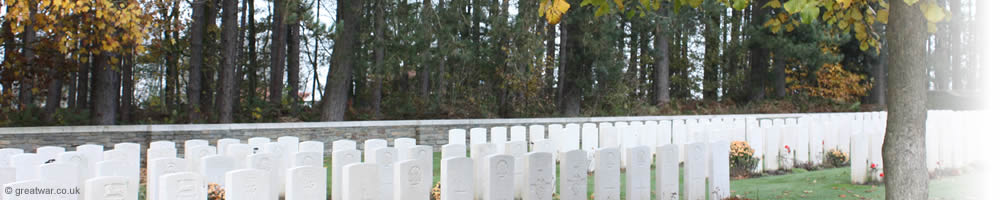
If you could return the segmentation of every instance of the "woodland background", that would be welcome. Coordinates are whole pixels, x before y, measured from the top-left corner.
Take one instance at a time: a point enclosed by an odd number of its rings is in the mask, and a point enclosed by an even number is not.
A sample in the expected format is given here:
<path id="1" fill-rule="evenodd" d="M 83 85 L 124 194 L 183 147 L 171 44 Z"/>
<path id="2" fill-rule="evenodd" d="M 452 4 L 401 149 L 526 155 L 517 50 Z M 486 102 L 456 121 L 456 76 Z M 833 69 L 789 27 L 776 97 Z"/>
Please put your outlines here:
<path id="1" fill-rule="evenodd" d="M 216 123 L 465 118 L 492 118 L 789 112 L 830 112 L 884 109 L 887 91 L 887 61 L 886 28 L 888 3 L 878 0 L 626 0 L 391 0 L 340 1 L 336 0 L 4 0 L 2 7 L 0 91 L 0 126 Z M 963 108 L 975 103 L 946 103 L 969 100 L 980 94 L 982 59 L 979 49 L 982 0 L 922 0 L 920 7 L 929 22 L 928 33 L 922 35 L 927 75 L 932 107 Z M 570 6 L 552 24 L 549 9 L 563 2 Z M 788 9 L 800 3 L 819 3 L 815 15 L 805 9 Z"/>

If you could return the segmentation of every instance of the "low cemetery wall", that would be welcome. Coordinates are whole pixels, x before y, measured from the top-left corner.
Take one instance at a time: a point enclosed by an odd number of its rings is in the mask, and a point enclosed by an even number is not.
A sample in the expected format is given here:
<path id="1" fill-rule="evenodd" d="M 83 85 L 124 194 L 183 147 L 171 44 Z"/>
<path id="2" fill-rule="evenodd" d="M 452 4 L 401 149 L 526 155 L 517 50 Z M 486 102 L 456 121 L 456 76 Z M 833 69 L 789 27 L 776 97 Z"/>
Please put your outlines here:
<path id="1" fill-rule="evenodd" d="M 0 128 L 0 147 L 26 149 L 33 149 L 45 146 L 55 146 L 69 148 L 85 144 L 95 144 L 110 147 L 117 143 L 138 143 L 145 147 L 150 143 L 156 141 L 174 141 L 179 149 L 185 140 L 200 139 L 211 141 L 226 138 L 232 138 L 245 140 L 252 137 L 260 137 L 277 138 L 281 136 L 295 136 L 304 141 L 320 141 L 328 144 L 341 139 L 360 141 L 375 139 L 414 138 L 418 144 L 433 146 L 435 151 L 440 151 L 441 146 L 448 143 L 447 132 L 451 129 L 469 129 L 477 127 L 511 126 L 519 125 L 526 126 L 537 124 L 570 123 L 592 123 L 626 121 L 652 121 L 677 119 L 726 117 L 726 115 L 702 116 L 657 116 L 611 117 L 549 118 L 493 119 L 429 120 L 371 121 L 280 123 L 224 124 L 182 125 L 136 125 L 114 126 L 81 126 Z M 753 116 L 762 119 L 771 118 L 798 117 L 802 114 L 762 114 L 758 115 L 731 115 L 740 117 Z M 183 150 L 179 150 L 179 154 L 183 155 Z"/>

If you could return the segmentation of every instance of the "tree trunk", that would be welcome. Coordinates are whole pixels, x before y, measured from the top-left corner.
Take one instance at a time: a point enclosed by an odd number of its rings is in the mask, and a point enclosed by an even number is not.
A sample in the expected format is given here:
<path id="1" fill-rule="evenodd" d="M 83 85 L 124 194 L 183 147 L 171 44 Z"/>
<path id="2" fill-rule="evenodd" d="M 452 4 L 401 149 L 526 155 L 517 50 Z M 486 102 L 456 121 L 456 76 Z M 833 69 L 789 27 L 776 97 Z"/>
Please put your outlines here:
<path id="1" fill-rule="evenodd" d="M 564 87 L 566 87 L 566 72 L 568 60 L 569 59 L 567 55 L 569 46 L 567 41 L 568 35 L 567 37 L 566 23 L 559 24 L 559 35 L 560 40 L 559 45 L 559 60 L 558 71 L 557 92 L 556 99 L 558 109 L 562 110 L 563 101 L 564 97 Z"/>
<path id="2" fill-rule="evenodd" d="M 55 117 L 54 116 L 56 110 L 60 108 L 62 93 L 63 81 L 65 73 L 54 68 L 50 68 L 49 71 L 50 81 L 47 87 L 47 94 L 45 106 L 44 111 L 44 120 L 50 123 L 54 122 Z"/>
<path id="3" fill-rule="evenodd" d="M 663 16 L 662 21 L 657 21 L 656 27 L 655 46 L 656 53 L 655 58 L 655 69 L 654 67 L 655 76 L 654 83 L 655 81 L 656 100 L 655 98 L 656 104 L 662 106 L 670 102 L 670 51 L 671 35 L 669 32 L 668 23 L 669 9 L 662 9 L 658 12 Z"/>
<path id="4" fill-rule="evenodd" d="M 780 50 L 774 52 L 775 57 L 773 71 L 774 90 L 774 94 L 776 98 L 783 98 L 786 93 L 785 89 L 786 85 L 785 79 L 786 75 L 785 70 L 786 64 L 786 60 L 785 53 Z"/>
<path id="5" fill-rule="evenodd" d="M 288 50 L 287 58 L 288 66 L 287 73 L 289 90 L 288 95 L 294 112 L 298 109 L 299 104 L 302 100 L 298 94 L 300 87 L 300 55 L 301 50 L 300 46 L 301 24 L 300 20 L 295 20 L 288 25 L 287 52 Z M 305 13 L 303 12 L 298 12 L 300 7 L 298 3 L 293 3 L 291 9 L 295 10 L 298 13 Z"/>
<path id="6" fill-rule="evenodd" d="M 135 89 L 134 72 L 135 61 L 134 58 L 134 53 L 129 53 L 123 56 L 122 63 L 120 81 L 121 79 L 121 85 L 120 110 L 120 121 L 128 123 L 127 122 L 131 121 L 132 108 L 134 103 L 134 93 Z"/>
<path id="7" fill-rule="evenodd" d="M 75 107 L 78 109 L 85 110 L 90 108 L 90 104 L 88 99 L 90 92 L 89 81 L 91 77 L 90 75 L 91 69 L 91 64 L 92 60 L 88 61 L 79 63 L 77 82 L 78 87 L 76 97 L 77 98 Z"/>
<path id="8" fill-rule="evenodd" d="M 273 105 L 280 105 L 282 100 L 282 94 L 284 73 L 285 51 L 285 36 L 284 11 L 285 1 L 281 0 L 274 0 L 272 19 L 272 28 L 270 60 L 270 80 L 268 96 L 269 102 Z"/>
<path id="9" fill-rule="evenodd" d="M 193 23 L 191 27 L 191 59 L 191 64 L 189 69 L 187 93 L 188 101 L 188 113 L 189 123 L 196 123 L 201 119 L 200 112 L 201 89 L 202 71 L 201 69 L 204 62 L 203 46 L 203 42 L 205 23 L 205 0 L 196 0 L 192 2 L 192 15 Z"/>
<path id="10" fill-rule="evenodd" d="M 889 69 L 888 114 L 885 142 L 882 150 L 884 155 L 886 183 L 886 198 L 892 200 L 896 199 L 919 200 L 928 199 L 928 174 L 926 166 L 925 127 L 927 112 L 926 108 L 927 94 L 927 80 L 926 67 L 923 62 L 925 55 L 923 46 L 924 36 L 926 32 L 926 21 L 917 5 L 907 6 L 903 0 L 891 0 L 890 4 L 893 9 L 890 10 L 888 32 L 887 36 L 889 53 Z"/>
<path id="11" fill-rule="evenodd" d="M 750 55 L 751 61 L 750 65 L 749 84 L 751 89 L 750 100 L 755 101 L 764 99 L 765 95 L 766 73 L 770 56 L 768 50 L 764 47 L 763 42 L 757 42 L 751 45 L 751 50 Z M 762 27 L 769 12 L 764 6 L 768 1 L 754 1 L 752 7 L 752 24 L 759 27 Z M 766 33 L 760 33 L 761 37 L 766 37 Z M 763 38 L 762 38 L 757 41 L 763 41 Z"/>
<path id="12" fill-rule="evenodd" d="M 371 106 L 373 113 L 375 119 L 382 119 L 381 107 L 383 80 L 383 72 L 382 68 L 384 67 L 385 45 L 385 29 L 386 23 L 384 19 L 385 17 L 385 6 L 386 0 L 376 0 L 374 3 L 375 14 L 374 57 L 374 64 L 372 72 L 372 76 L 374 76 L 374 81 L 372 91 Z"/>
<path id="13" fill-rule="evenodd" d="M 116 96 L 114 87 L 116 80 L 115 74 L 107 59 L 109 53 L 102 53 L 93 57 L 95 63 L 94 68 L 95 72 L 94 76 L 95 84 L 93 92 L 93 99 L 92 122 L 93 125 L 114 125 L 117 106 L 117 102 L 114 101 Z"/>
<path id="14" fill-rule="evenodd" d="M 720 16 L 713 10 L 706 8 L 705 16 L 703 17 L 705 28 L 703 35 L 705 39 L 705 51 L 703 66 L 703 70 L 702 95 L 704 100 L 709 101 L 717 101 L 718 99 L 719 77 L 718 77 L 720 69 L 720 48 L 719 29 Z"/>
<path id="15" fill-rule="evenodd" d="M 223 0 L 222 25 L 223 31 L 223 65 L 221 66 L 220 81 L 221 89 L 216 97 L 219 123 L 232 123 L 233 103 L 233 96 L 236 90 L 236 80 L 235 68 L 237 67 L 238 45 L 236 40 L 238 32 L 237 21 L 237 6 L 238 0 Z"/>
<path id="16" fill-rule="evenodd" d="M 249 81 L 247 93 L 248 93 L 248 101 L 256 100 L 258 79 L 257 72 L 257 45 L 256 47 L 257 40 L 256 38 L 257 34 L 256 30 L 255 19 L 253 16 L 255 16 L 255 5 L 253 0 L 245 0 L 248 7 L 247 12 L 248 17 L 247 18 L 248 29 L 247 40 L 248 46 L 247 50 L 248 56 L 247 60 L 248 60 L 247 80 Z"/>
<path id="17" fill-rule="evenodd" d="M 949 30 L 951 34 L 949 44 L 950 44 L 951 62 L 949 63 L 952 69 L 961 68 L 963 67 L 962 62 L 967 54 L 966 46 L 962 38 L 962 34 L 966 31 L 965 26 L 966 21 L 963 14 L 961 14 L 961 0 L 949 0 L 951 12 L 953 14 L 950 30 Z M 954 82 L 952 73 L 942 76 L 948 76 L 949 83 Z M 972 65 L 963 65 L 967 67 Z"/>
<path id="18" fill-rule="evenodd" d="M 68 82 L 63 83 L 68 85 L 67 98 L 67 108 L 75 108 L 76 104 L 77 86 L 75 82 L 79 73 L 77 72 L 70 72 Z M 79 65 L 79 62 L 73 61 L 73 63 Z M 2 94 L 2 91 L 0 91 L 0 94 Z"/>
<path id="19" fill-rule="evenodd" d="M 352 75 L 354 52 L 357 48 L 360 25 L 359 20 L 359 15 L 361 15 L 361 2 L 351 1 L 337 1 L 337 17 L 343 26 L 337 34 L 334 46 L 334 52 L 331 58 L 331 66 L 328 73 L 326 91 L 322 104 L 321 121 L 343 121 L 348 104 L 347 100 L 349 95 Z"/>
<path id="20" fill-rule="evenodd" d="M 215 113 L 214 109 L 217 104 L 214 100 L 214 92 L 222 89 L 220 85 L 216 83 L 216 77 L 220 66 L 223 65 L 223 59 L 221 59 L 221 43 L 218 33 L 209 30 L 220 30 L 216 22 L 220 11 L 220 4 L 222 0 L 208 0 L 205 9 L 205 34 L 203 37 L 203 52 L 207 60 L 216 61 L 215 65 L 211 65 L 203 64 L 201 68 L 202 72 L 201 77 L 202 78 L 200 94 L 201 99 L 199 107 L 201 113 Z M 202 116 L 206 122 L 212 114 Z M 210 59 L 212 58 L 219 58 L 217 59 Z"/>
<path id="21" fill-rule="evenodd" d="M 587 21 L 582 19 L 591 16 L 579 10 L 567 13 L 568 17 L 562 22 L 565 27 L 564 32 L 567 41 L 565 46 L 567 54 L 565 58 L 566 64 L 559 70 L 565 70 L 565 79 L 560 78 L 560 87 L 562 94 L 560 111 L 565 116 L 571 117 L 580 116 L 583 93 L 583 88 L 589 85 L 588 77 L 590 73 L 589 69 L 594 60 L 588 53 L 589 49 L 583 47 L 585 33 L 583 27 Z"/>
<path id="22" fill-rule="evenodd" d="M 34 27 L 36 13 L 36 7 L 32 6 L 29 6 L 29 18 L 28 22 L 24 27 L 24 29 L 22 41 L 23 41 L 22 54 L 25 60 L 23 73 L 21 76 L 19 99 L 21 105 L 20 109 L 25 109 L 29 107 L 34 107 L 34 94 L 32 93 L 34 86 L 33 74 L 31 70 L 34 68 L 34 45 L 36 37 L 36 32 Z M 36 5 L 35 0 L 28 0 L 28 5 Z"/>

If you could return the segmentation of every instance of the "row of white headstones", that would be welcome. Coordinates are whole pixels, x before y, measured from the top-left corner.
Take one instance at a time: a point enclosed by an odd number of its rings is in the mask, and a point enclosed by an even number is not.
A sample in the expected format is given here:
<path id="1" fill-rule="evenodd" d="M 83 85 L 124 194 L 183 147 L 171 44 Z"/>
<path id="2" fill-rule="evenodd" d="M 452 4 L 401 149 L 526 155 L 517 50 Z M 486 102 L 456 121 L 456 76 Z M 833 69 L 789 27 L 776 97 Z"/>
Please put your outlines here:
<path id="1" fill-rule="evenodd" d="M 469 130 L 457 129 L 449 130 L 449 144 L 442 146 L 441 174 L 442 196 L 446 199 L 505 199 L 516 197 L 527 199 L 550 198 L 554 190 L 556 159 L 561 163 L 561 199 L 586 198 L 587 171 L 595 172 L 595 197 L 610 197 L 619 195 L 619 169 L 626 169 L 626 193 L 630 200 L 650 198 L 649 175 L 652 158 L 656 154 L 657 185 L 655 193 L 661 199 L 679 196 L 677 164 L 685 161 L 685 194 L 705 194 L 705 180 L 709 183 L 709 199 L 729 196 L 729 141 L 748 141 L 768 170 L 787 168 L 793 163 L 822 162 L 822 153 L 830 148 L 852 151 L 852 180 L 856 180 L 856 174 L 871 175 L 868 164 L 881 165 L 880 147 L 884 130 L 885 113 L 807 114 L 799 119 L 707 118 L 637 122 L 566 124 L 554 124 L 547 127 L 538 125 L 502 127 L 494 127 L 489 130 L 490 141 L 486 142 L 487 128 L 474 128 Z M 386 140 L 376 139 L 364 141 L 364 163 L 355 141 L 333 141 L 331 172 L 322 168 L 324 143 L 313 141 L 300 142 L 296 137 L 280 137 L 276 142 L 260 137 L 248 139 L 246 145 L 237 139 L 220 139 L 212 147 L 207 140 L 189 140 L 184 143 L 184 159 L 177 158 L 176 144 L 166 141 L 153 142 L 147 150 L 147 199 L 176 199 L 190 195 L 205 195 L 205 187 L 195 186 L 216 183 L 227 189 L 227 199 L 256 198 L 275 199 L 282 194 L 288 199 L 326 199 L 326 173 L 331 173 L 331 199 L 426 199 L 432 185 L 432 146 L 418 145 L 413 138 L 396 138 L 390 148 Z M 122 143 L 107 151 L 101 145 L 82 145 L 69 152 L 60 147 L 40 147 L 32 154 L 19 149 L 0 149 L 0 183 L 15 189 L 42 185 L 67 188 L 83 186 L 83 195 L 63 195 L 69 198 L 107 199 L 114 196 L 135 197 L 138 191 L 140 144 Z M 960 128 L 956 122 L 967 122 L 965 113 L 931 111 L 928 120 L 928 165 L 935 167 L 957 167 L 966 162 L 962 154 L 969 147 L 967 139 L 943 139 L 944 132 Z M 471 158 L 466 156 L 466 144 L 471 145 Z M 19 199 L 4 192 L 2 199 Z M 705 199 L 697 195 L 685 195 L 689 199 Z"/>

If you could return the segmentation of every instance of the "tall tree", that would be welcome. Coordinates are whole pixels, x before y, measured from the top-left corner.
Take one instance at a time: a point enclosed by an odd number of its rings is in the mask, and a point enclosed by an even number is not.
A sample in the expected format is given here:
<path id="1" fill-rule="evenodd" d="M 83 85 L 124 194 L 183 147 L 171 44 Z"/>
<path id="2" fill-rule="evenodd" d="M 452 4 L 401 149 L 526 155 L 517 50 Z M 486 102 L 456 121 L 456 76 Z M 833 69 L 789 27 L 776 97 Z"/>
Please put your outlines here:
<path id="1" fill-rule="evenodd" d="M 925 138 L 927 111 L 927 68 L 923 61 L 926 55 L 924 49 L 924 34 L 927 30 L 927 22 L 917 4 L 907 5 L 905 0 L 890 0 L 887 35 L 889 54 L 888 70 L 890 75 L 888 79 L 888 114 L 885 141 L 882 151 L 884 155 L 886 183 L 886 198 L 892 200 L 898 199 L 919 200 L 928 198 L 928 177 L 926 161 L 926 147 Z"/>
<path id="2" fill-rule="evenodd" d="M 248 87 L 247 92 L 249 100 L 255 100 L 257 95 L 256 84 L 258 83 L 257 74 L 257 37 L 255 17 L 255 5 L 253 0 L 245 0 L 247 8 L 247 22 L 248 26 L 247 31 L 247 46 L 248 59 L 247 57 L 248 64 L 246 72 L 247 73 Z"/>
<path id="3" fill-rule="evenodd" d="M 671 35 L 669 28 L 669 9 L 661 9 L 658 13 L 663 16 L 658 16 L 656 24 L 655 49 L 656 53 L 655 58 L 655 67 L 654 69 L 655 77 L 654 81 L 655 85 L 656 96 L 655 100 L 657 105 L 663 105 L 669 103 L 670 99 L 670 51 Z"/>
<path id="4" fill-rule="evenodd" d="M 299 84 L 300 78 L 300 55 L 301 49 L 300 45 L 301 37 L 301 15 L 299 15 L 289 20 L 287 27 L 287 61 L 288 67 L 287 71 L 288 95 L 294 112 L 298 107 L 299 103 L 301 99 L 298 94 L 300 88 Z M 299 0 L 289 0 L 290 11 L 291 9 L 297 13 L 305 13 L 301 7 Z"/>
<path id="5" fill-rule="evenodd" d="M 233 101 L 232 97 L 236 90 L 235 69 L 237 66 L 238 47 L 237 40 L 238 29 L 237 20 L 237 9 L 238 0 L 223 0 L 222 23 L 223 27 L 223 64 L 221 67 L 220 79 L 221 89 L 216 97 L 218 113 L 218 119 L 219 123 L 232 123 Z"/>
<path id="6" fill-rule="evenodd" d="M 321 121 L 342 121 L 347 108 L 347 104 L 353 67 L 353 57 L 357 48 L 360 26 L 359 19 L 362 12 L 361 9 L 362 2 L 352 1 L 337 1 L 337 14 L 338 24 L 343 24 L 338 29 L 334 46 L 334 51 L 331 57 L 331 67 L 329 67 L 325 96 L 322 100 Z"/>
<path id="7" fill-rule="evenodd" d="M 720 14 L 717 10 L 723 9 L 715 3 L 710 3 L 704 7 L 704 12 L 702 18 L 704 26 L 703 36 L 705 40 L 705 51 L 703 62 L 703 86 L 702 95 L 704 100 L 709 101 L 718 101 L 718 89 L 720 85 L 719 80 L 720 66 L 721 62 L 720 53 L 721 44 L 720 39 Z"/>
<path id="8" fill-rule="evenodd" d="M 201 112 L 200 105 L 201 96 L 202 66 L 204 62 L 203 40 L 205 33 L 205 4 L 207 0 L 196 0 L 192 2 L 192 13 L 191 38 L 191 45 L 190 50 L 191 54 L 188 78 L 187 96 L 188 98 L 188 114 L 189 123 L 195 123 L 201 119 L 200 112 Z"/>
<path id="9" fill-rule="evenodd" d="M 285 1 L 281 0 L 274 0 L 272 15 L 272 31 L 271 36 L 270 69 L 269 100 L 272 105 L 280 105 L 282 100 L 283 80 L 284 76 L 285 53 L 286 42 L 285 40 L 286 30 L 285 17 Z"/>
<path id="10" fill-rule="evenodd" d="M 384 64 L 385 50 L 385 31 L 386 25 L 385 18 L 386 0 L 376 0 L 374 3 L 375 14 L 374 57 L 374 63 L 373 70 L 374 82 L 372 88 L 372 101 L 370 106 L 372 107 L 374 118 L 378 119 L 382 118 L 381 108 L 383 83 L 383 74 L 382 69 Z"/>
<path id="11" fill-rule="evenodd" d="M 770 53 L 763 43 L 764 38 L 754 38 L 755 42 L 751 43 L 750 60 L 749 86 L 751 90 L 750 96 L 750 100 L 762 100 L 765 96 L 766 73 L 770 57 Z M 769 13 L 769 9 L 765 8 L 767 1 L 753 1 L 751 12 L 752 14 L 751 21 L 753 25 L 759 27 L 755 34 L 751 34 L 756 37 L 766 37 L 765 31 L 758 29 L 763 29 L 766 18 Z"/>
<path id="12" fill-rule="evenodd" d="M 95 62 L 94 68 L 95 72 L 94 75 L 95 85 L 93 91 L 93 99 L 92 124 L 97 125 L 111 125 L 115 124 L 116 112 L 118 104 L 115 100 L 116 92 L 115 85 L 116 79 L 113 67 L 109 65 L 108 54 L 110 53 L 101 53 L 94 56 Z"/>

